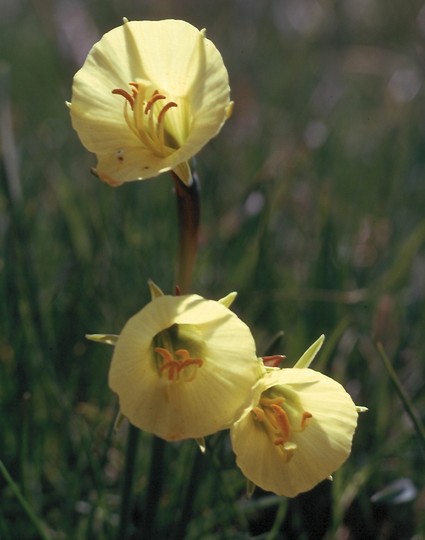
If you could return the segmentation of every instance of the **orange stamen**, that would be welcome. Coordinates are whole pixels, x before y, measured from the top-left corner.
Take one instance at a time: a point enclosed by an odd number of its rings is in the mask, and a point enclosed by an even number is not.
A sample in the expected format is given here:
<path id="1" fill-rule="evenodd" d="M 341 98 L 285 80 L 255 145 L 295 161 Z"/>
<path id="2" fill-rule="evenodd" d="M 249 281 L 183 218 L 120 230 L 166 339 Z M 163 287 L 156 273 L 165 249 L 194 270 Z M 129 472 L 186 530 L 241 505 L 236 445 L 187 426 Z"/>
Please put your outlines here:
<path id="1" fill-rule="evenodd" d="M 253 407 L 252 412 L 254 415 L 257 421 L 259 421 L 263 422 L 265 418 L 265 414 L 263 409 L 260 407 Z"/>
<path id="2" fill-rule="evenodd" d="M 279 406 L 273 403 L 270 407 L 273 411 L 275 420 L 280 430 L 284 442 L 289 441 L 291 429 L 287 413 Z"/>
<path id="3" fill-rule="evenodd" d="M 177 104 L 174 102 L 169 102 L 163 107 L 159 115 L 158 116 L 158 124 L 160 124 L 165 114 L 169 109 L 173 107 L 177 107 Z"/>
<path id="4" fill-rule="evenodd" d="M 304 412 L 302 417 L 301 424 L 301 430 L 303 430 L 307 427 L 309 419 L 312 418 L 312 414 L 308 412 Z"/>
<path id="5" fill-rule="evenodd" d="M 180 380 L 180 373 L 182 373 L 183 380 L 186 382 L 193 380 L 195 373 L 191 376 L 183 372 L 184 369 L 194 365 L 198 367 L 201 367 L 203 363 L 202 359 L 198 358 L 191 358 L 189 352 L 185 349 L 180 349 L 175 352 L 177 359 L 173 358 L 171 354 L 167 349 L 161 347 L 157 347 L 153 350 L 163 357 L 163 363 L 159 369 L 160 375 L 168 369 L 168 380 L 173 381 Z"/>
<path id="6" fill-rule="evenodd" d="M 134 93 L 133 96 L 123 89 L 118 88 L 118 89 L 111 90 L 113 94 L 120 95 L 126 99 L 130 105 L 131 109 L 135 108 L 134 107 L 135 100 L 134 99 Z"/>
<path id="7" fill-rule="evenodd" d="M 145 114 L 148 114 L 151 109 L 156 101 L 163 99 L 166 99 L 166 96 L 162 94 L 161 94 L 156 90 L 151 97 L 147 102 L 144 110 Z"/>
<path id="8" fill-rule="evenodd" d="M 156 89 L 148 100 L 146 96 L 147 87 L 142 83 L 130 82 L 131 93 L 123 89 L 118 88 L 111 91 L 113 94 L 117 94 L 123 97 L 130 106 L 133 113 L 132 115 L 125 106 L 124 116 L 130 130 L 140 139 L 144 146 L 157 156 L 164 157 L 173 151 L 166 145 L 167 133 L 164 124 L 164 118 L 168 110 L 173 107 L 178 107 L 177 103 L 171 101 L 167 102 L 154 113 L 154 107 L 156 102 L 167 99 L 167 97 Z"/>
<path id="9" fill-rule="evenodd" d="M 294 432 L 302 432 L 308 425 L 309 419 L 312 418 L 312 414 L 306 411 L 302 412 L 301 423 L 300 427 L 293 427 L 290 422 L 289 417 L 284 407 L 285 398 L 281 396 L 273 398 L 262 397 L 258 406 L 252 408 L 253 415 L 256 421 L 263 423 L 266 431 L 272 443 L 282 451 L 282 456 L 286 463 L 291 459 L 296 449 L 297 445 L 291 441 L 291 434 Z"/>

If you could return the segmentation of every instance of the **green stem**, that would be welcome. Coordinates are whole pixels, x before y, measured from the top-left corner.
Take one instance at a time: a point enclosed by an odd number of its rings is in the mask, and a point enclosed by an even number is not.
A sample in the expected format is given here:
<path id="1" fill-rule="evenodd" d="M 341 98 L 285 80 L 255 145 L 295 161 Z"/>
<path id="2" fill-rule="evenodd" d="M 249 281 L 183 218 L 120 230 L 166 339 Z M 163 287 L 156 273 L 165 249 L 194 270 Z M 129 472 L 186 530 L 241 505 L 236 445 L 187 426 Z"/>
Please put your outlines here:
<path id="1" fill-rule="evenodd" d="M 198 233 L 200 217 L 199 182 L 196 174 L 193 174 L 193 183 L 189 186 L 184 185 L 176 175 L 172 173 L 177 201 L 177 207 L 179 227 L 179 247 L 177 277 L 177 283 L 182 293 L 187 293 L 190 288 L 191 279 L 198 246 Z"/>
<path id="2" fill-rule="evenodd" d="M 139 429 L 130 424 L 129 429 L 125 462 L 125 467 L 121 500 L 120 519 L 120 524 L 117 536 L 117 540 L 126 540 L 127 538 L 132 506 L 133 488 L 135 474 L 134 473 L 137 450 L 139 434 Z"/>
<path id="3" fill-rule="evenodd" d="M 10 475 L 8 471 L 0 459 L 0 471 L 15 496 L 18 500 L 22 508 L 27 515 L 30 520 L 33 524 L 41 540 L 50 540 L 50 534 L 48 534 L 46 526 L 43 524 L 35 514 L 32 508 L 23 495 L 18 485 L 14 481 Z"/>
<path id="4" fill-rule="evenodd" d="M 425 429 L 420 419 L 416 413 L 413 404 L 408 395 L 402 386 L 396 373 L 383 347 L 382 343 L 378 343 L 377 348 L 385 367 L 402 402 L 406 411 L 412 422 L 416 431 L 422 450 L 425 456 Z"/>
<path id="5" fill-rule="evenodd" d="M 173 540 L 184 540 L 187 526 L 191 519 L 193 502 L 195 498 L 201 476 L 202 471 L 205 466 L 205 457 L 198 448 L 193 448 L 196 453 L 193 459 L 190 475 L 185 490 L 184 496 L 182 497 L 183 503 L 179 513 L 180 513 L 179 521 L 174 529 Z"/>
<path id="6" fill-rule="evenodd" d="M 152 445 L 150 471 L 146 496 L 145 505 L 145 509 L 143 517 L 143 526 L 142 533 L 140 537 L 149 540 L 156 537 L 152 534 L 154 531 L 154 526 L 159 500 L 161 495 L 164 478 L 164 468 L 163 464 L 166 441 L 155 436 L 153 436 Z"/>

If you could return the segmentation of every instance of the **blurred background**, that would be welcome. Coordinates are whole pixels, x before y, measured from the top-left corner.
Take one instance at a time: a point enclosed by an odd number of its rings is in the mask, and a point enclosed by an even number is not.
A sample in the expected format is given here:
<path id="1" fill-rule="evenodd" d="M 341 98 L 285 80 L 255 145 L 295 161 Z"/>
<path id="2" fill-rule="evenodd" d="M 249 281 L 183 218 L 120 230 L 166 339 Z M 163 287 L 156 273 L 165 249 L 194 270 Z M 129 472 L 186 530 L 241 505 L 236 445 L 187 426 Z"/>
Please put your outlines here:
<path id="1" fill-rule="evenodd" d="M 0 0 L 0 431 L 0 539 L 13 540 L 45 539 L 119 539 L 123 506 L 129 517 L 128 538 L 187 539 L 419 539 L 425 536 L 424 456 L 414 429 L 375 347 L 380 341 L 420 418 L 424 419 L 425 291 L 425 5 L 424 1 L 354 0 L 137 0 Z M 236 313 L 252 328 L 260 353 L 285 353 L 289 367 L 322 332 L 326 334 L 325 346 L 313 367 L 343 383 L 356 403 L 370 408 L 360 419 L 350 459 L 328 482 L 290 501 L 257 490 L 251 500 L 245 497 L 245 480 L 235 467 L 226 432 L 208 439 L 206 456 L 202 458 L 191 441 L 166 445 L 154 513 L 148 514 L 152 497 L 149 471 L 155 456 L 155 441 L 141 433 L 136 457 L 132 503 L 121 498 L 128 427 L 112 432 L 118 405 L 106 382 L 112 349 L 84 340 L 85 333 L 119 333 L 125 321 L 148 301 L 147 279 L 152 277 L 164 291 L 173 292 L 176 254 L 176 210 L 170 176 L 111 189 L 89 173 L 96 160 L 79 144 L 64 103 L 71 98 L 72 79 L 94 42 L 125 17 L 132 19 L 182 18 L 203 29 L 220 50 L 228 69 L 235 107 L 233 118 L 197 158 L 202 204 L 201 242 L 192 291 L 216 299 L 237 289 Z"/>

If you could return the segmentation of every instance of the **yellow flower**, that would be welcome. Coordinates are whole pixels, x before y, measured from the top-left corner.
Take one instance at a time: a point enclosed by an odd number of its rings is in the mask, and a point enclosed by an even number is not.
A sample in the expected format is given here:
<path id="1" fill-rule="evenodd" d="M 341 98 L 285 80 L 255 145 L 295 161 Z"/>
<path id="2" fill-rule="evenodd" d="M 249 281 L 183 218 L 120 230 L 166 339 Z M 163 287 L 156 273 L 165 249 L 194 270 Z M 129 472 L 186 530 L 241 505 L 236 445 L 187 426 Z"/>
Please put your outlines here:
<path id="1" fill-rule="evenodd" d="M 189 438 L 200 439 L 219 430 L 227 428 L 237 419 L 250 400 L 250 390 L 261 376 L 263 368 L 256 355 L 254 342 L 248 327 L 227 307 L 236 295 L 231 295 L 219 302 L 208 300 L 194 294 L 179 296 L 165 295 L 152 283 L 153 300 L 127 322 L 116 342 L 109 375 L 109 383 L 112 390 L 118 395 L 121 413 L 134 425 L 167 440 L 177 440 Z M 93 336 L 97 341 L 112 342 L 111 336 Z"/>
<path id="2" fill-rule="evenodd" d="M 124 24 L 105 34 L 99 42 L 93 46 L 83 66 L 74 77 L 70 107 L 72 123 L 85 147 L 97 155 L 98 163 L 95 171 L 102 180 L 115 186 L 128 181 L 153 177 L 164 171 L 173 170 L 184 183 L 191 184 L 191 174 L 188 162 L 210 139 L 216 135 L 231 112 L 232 103 L 229 99 L 228 75 L 221 56 L 212 42 L 205 37 L 205 30 L 200 31 L 188 23 L 180 20 L 146 21 L 129 22 L 124 18 Z"/>
<path id="3" fill-rule="evenodd" d="M 267 373 L 254 387 L 254 400 L 231 429 L 232 446 L 237 457 L 237 464 L 248 480 L 265 490 L 290 497 L 309 490 L 321 481 L 327 478 L 340 467 L 350 454 L 353 435 L 357 424 L 358 411 L 351 398 L 340 384 L 325 375 L 304 367 L 300 368 L 269 369 Z"/>

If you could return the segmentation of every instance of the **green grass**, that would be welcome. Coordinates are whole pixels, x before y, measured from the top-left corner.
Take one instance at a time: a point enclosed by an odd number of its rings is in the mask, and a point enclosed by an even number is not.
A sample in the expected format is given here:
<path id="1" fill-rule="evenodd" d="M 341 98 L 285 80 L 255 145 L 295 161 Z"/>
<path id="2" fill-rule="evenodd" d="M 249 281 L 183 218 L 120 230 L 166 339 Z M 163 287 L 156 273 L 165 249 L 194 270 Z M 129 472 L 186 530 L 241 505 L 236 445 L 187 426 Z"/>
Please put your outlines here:
<path id="1" fill-rule="evenodd" d="M 118 333 L 127 319 L 148 301 L 147 278 L 152 278 L 166 291 L 173 292 L 177 250 L 176 217 L 172 180 L 168 176 L 112 190 L 88 173 L 95 159 L 83 149 L 71 127 L 64 101 L 71 98 L 72 77 L 95 37 L 128 19 L 180 17 L 206 29 L 226 60 L 236 107 L 233 118 L 196 159 L 202 186 L 201 243 L 192 290 L 213 299 L 237 289 L 236 311 L 252 329 L 261 354 L 281 329 L 285 334 L 267 353 L 284 353 L 290 366 L 321 333 L 327 334 L 324 347 L 313 366 L 338 380 L 368 412 L 361 416 L 350 458 L 333 479 L 291 501 L 258 491 L 250 501 L 245 496 L 245 481 L 235 467 L 226 432 L 208 438 L 204 457 L 191 441 L 162 445 L 145 433 L 139 433 L 131 474 L 132 496 L 128 506 L 128 538 L 175 538 L 196 539 L 303 538 L 401 539 L 425 536 L 424 505 L 424 458 L 417 432 L 375 345 L 380 341 L 419 423 L 424 421 L 425 325 L 425 114 L 423 57 L 424 16 L 421 2 L 300 2 L 215 0 L 202 2 L 109 1 L 71 2 L 22 0 L 0 6 L 0 297 L 0 539 L 10 540 L 55 539 L 104 540 L 123 538 L 119 530 L 126 462 L 128 426 L 112 431 L 118 405 L 107 384 L 111 348 L 84 340 L 87 333 Z M 404 500 L 381 492 L 401 479 Z M 71 14 L 80 17 L 73 28 Z"/>

